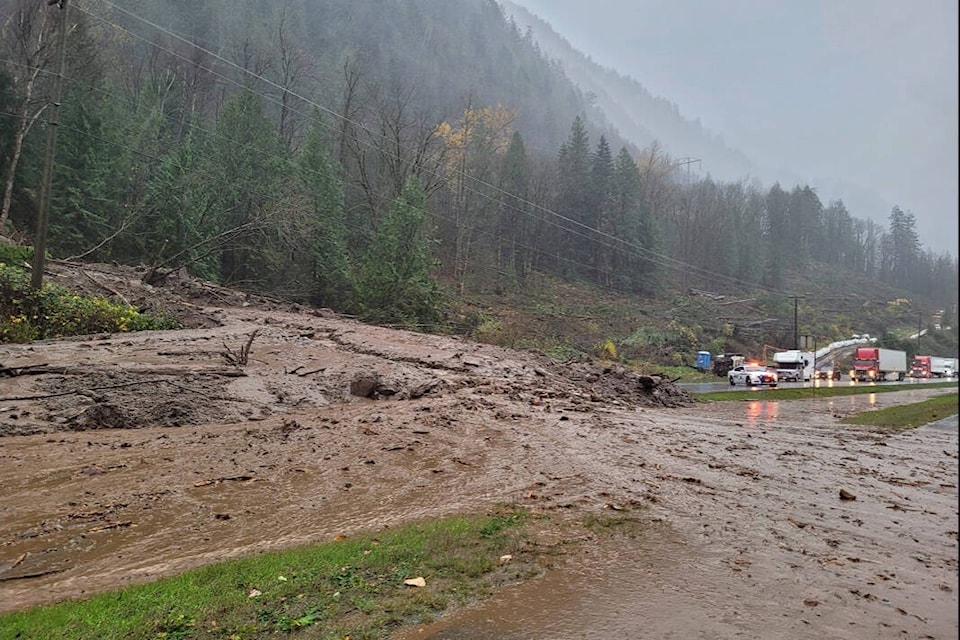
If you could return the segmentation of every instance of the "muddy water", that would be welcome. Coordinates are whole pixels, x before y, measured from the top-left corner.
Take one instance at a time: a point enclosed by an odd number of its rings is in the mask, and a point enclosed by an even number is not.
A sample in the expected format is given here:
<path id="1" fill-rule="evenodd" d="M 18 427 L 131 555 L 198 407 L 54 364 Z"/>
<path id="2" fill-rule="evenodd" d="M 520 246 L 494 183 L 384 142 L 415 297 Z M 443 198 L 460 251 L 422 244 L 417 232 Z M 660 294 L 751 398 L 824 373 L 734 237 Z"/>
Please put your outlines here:
<path id="1" fill-rule="evenodd" d="M 674 458 L 659 465 L 658 479 L 680 479 L 687 487 L 657 484 L 657 525 L 639 536 L 587 550 L 566 569 L 504 591 L 491 601 L 446 620 L 397 634 L 394 640 L 478 640 L 616 638 L 957 638 L 957 420 L 889 438 L 819 426 L 789 426 L 777 417 L 805 409 L 799 403 L 746 403 L 743 420 L 698 421 L 697 427 L 670 425 L 674 438 L 661 440 L 658 449 L 672 451 Z M 824 405 L 829 412 L 861 411 L 889 400 L 874 395 L 834 400 Z M 607 471 L 634 492 L 642 493 L 626 454 Z M 633 432 L 639 429 L 664 435 L 664 429 L 622 418 L 617 427 Z M 856 493 L 856 500 L 840 501 L 840 487 Z"/>
<path id="2" fill-rule="evenodd" d="M 819 401 L 730 403 L 673 410 L 553 407 L 514 401 L 479 387 L 453 396 L 405 402 L 349 402 L 245 422 L 170 429 L 102 430 L 4 438 L 1 444 L 0 607 L 7 611 L 149 580 L 198 565 L 268 549 L 329 539 L 406 521 L 514 501 L 532 509 L 599 510 L 606 504 L 643 504 L 644 525 L 637 536 L 585 544 L 563 569 L 507 590 L 487 604 L 401 636 L 407 638 L 827 638 L 957 638 L 957 432 L 926 428 L 890 437 L 840 425 L 836 417 L 870 408 L 920 400 L 945 390 L 921 390 Z M 839 489 L 850 491 L 857 500 L 840 500 Z"/>

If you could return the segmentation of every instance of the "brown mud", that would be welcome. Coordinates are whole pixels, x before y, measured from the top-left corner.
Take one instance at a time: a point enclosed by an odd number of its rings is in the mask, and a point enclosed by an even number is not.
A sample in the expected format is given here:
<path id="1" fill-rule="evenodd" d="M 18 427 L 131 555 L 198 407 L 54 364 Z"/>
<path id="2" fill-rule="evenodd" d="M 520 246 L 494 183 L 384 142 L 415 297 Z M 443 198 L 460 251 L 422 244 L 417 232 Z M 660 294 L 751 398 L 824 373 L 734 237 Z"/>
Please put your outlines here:
<path id="1" fill-rule="evenodd" d="M 150 290 L 113 268 L 85 269 L 81 281 L 160 308 L 191 310 L 191 329 L 121 334 L 2 346 L 0 363 L 22 374 L 0 378 L 0 611 L 12 611 L 150 580 L 223 559 L 510 502 L 541 512 L 582 513 L 629 509 L 645 521 L 640 537 L 588 542 L 555 573 L 505 590 L 489 603 L 408 635 L 412 638 L 744 637 L 749 638 L 957 638 L 957 434 L 925 428 L 894 435 L 839 424 L 842 415 L 957 391 L 932 388 L 828 400 L 697 405 L 676 385 L 620 369 L 554 363 L 545 358 L 456 339 L 367 326 L 327 313 L 234 293 L 178 276 Z M 248 362 L 235 365 L 249 345 Z"/>

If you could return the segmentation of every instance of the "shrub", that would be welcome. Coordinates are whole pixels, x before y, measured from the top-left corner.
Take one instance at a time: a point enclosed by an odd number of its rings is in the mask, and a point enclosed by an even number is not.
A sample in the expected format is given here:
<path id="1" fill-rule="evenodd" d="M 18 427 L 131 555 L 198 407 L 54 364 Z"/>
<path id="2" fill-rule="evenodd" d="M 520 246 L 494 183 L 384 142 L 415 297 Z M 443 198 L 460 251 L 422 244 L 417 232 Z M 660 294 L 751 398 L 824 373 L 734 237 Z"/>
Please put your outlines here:
<path id="1" fill-rule="evenodd" d="M 82 296 L 64 287 L 47 283 L 38 291 L 31 287 L 29 274 L 23 269 L 0 262 L 0 343 L 21 343 L 33 340 L 106 332 L 123 332 L 156 329 L 171 329 L 180 326 L 175 319 L 161 315 L 140 313 L 139 309 L 127 304 L 113 302 L 102 296 Z"/>
<path id="2" fill-rule="evenodd" d="M 0 263 L 19 265 L 31 262 L 34 253 L 32 247 L 28 246 L 0 243 Z"/>
<path id="3" fill-rule="evenodd" d="M 609 339 L 607 339 L 600 342 L 594 347 L 596 355 L 600 358 L 608 360 L 617 360 L 617 348 L 613 341 Z"/>

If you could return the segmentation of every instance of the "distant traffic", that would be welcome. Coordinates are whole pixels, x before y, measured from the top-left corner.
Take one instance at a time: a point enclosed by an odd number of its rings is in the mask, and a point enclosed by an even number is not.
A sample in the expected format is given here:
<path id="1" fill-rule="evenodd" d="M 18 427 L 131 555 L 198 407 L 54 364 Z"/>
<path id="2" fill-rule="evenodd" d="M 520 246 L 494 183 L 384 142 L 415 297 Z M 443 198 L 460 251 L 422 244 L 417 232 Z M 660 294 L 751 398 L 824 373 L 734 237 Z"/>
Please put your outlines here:
<path id="1" fill-rule="evenodd" d="M 742 353 L 721 353 L 714 355 L 707 351 L 697 353 L 696 368 L 705 373 L 709 371 L 721 378 L 725 377 L 731 386 L 737 385 L 774 387 L 783 382 L 808 382 L 818 380 L 841 381 L 846 374 L 852 382 L 904 381 L 908 376 L 915 379 L 952 378 L 957 375 L 957 359 L 950 357 L 916 355 L 908 367 L 907 354 L 904 350 L 888 349 L 872 346 L 855 346 L 859 344 L 875 342 L 874 338 L 858 335 L 849 340 L 832 343 L 817 352 L 797 349 L 779 351 L 772 354 L 772 363 L 750 360 Z M 851 367 L 845 370 L 839 361 L 840 353 L 848 358 L 853 348 Z"/>

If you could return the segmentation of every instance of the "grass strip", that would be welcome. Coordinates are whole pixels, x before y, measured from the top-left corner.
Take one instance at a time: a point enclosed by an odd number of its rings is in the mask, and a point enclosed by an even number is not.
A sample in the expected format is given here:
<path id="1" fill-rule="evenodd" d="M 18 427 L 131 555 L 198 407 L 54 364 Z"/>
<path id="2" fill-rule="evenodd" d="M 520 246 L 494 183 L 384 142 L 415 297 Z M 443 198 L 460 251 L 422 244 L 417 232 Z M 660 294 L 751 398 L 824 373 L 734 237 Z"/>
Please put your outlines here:
<path id="1" fill-rule="evenodd" d="M 846 417 L 840 421 L 847 424 L 876 426 L 886 430 L 899 431 L 915 428 L 954 415 L 958 414 L 958 397 L 955 393 L 931 398 L 922 402 L 869 411 Z"/>
<path id="2" fill-rule="evenodd" d="M 164 640 L 198 638 L 249 640 L 292 636 L 303 638 L 370 640 L 384 638 L 399 626 L 426 622 L 452 607 L 459 606 L 489 595 L 497 585 L 516 581 L 540 572 L 535 563 L 523 558 L 524 523 L 528 516 L 522 511 L 505 508 L 491 514 L 455 516 L 384 531 L 374 536 L 356 537 L 298 549 L 275 552 L 205 567 L 155 582 L 105 593 L 80 601 L 71 601 L 0 616 L 0 639 L 89 640 L 110 638 Z M 405 580 L 424 577 L 424 587 L 405 585 Z M 511 562 L 501 562 L 503 555 L 512 555 Z"/>
<path id="3" fill-rule="evenodd" d="M 709 402 L 716 401 L 757 400 L 798 400 L 877 393 L 884 393 L 922 389 L 955 388 L 959 385 L 955 380 L 935 383 L 925 383 L 921 385 L 888 385 L 872 384 L 835 387 L 775 388 L 756 388 L 739 391 L 731 391 L 711 392 L 695 394 L 697 400 Z"/>

